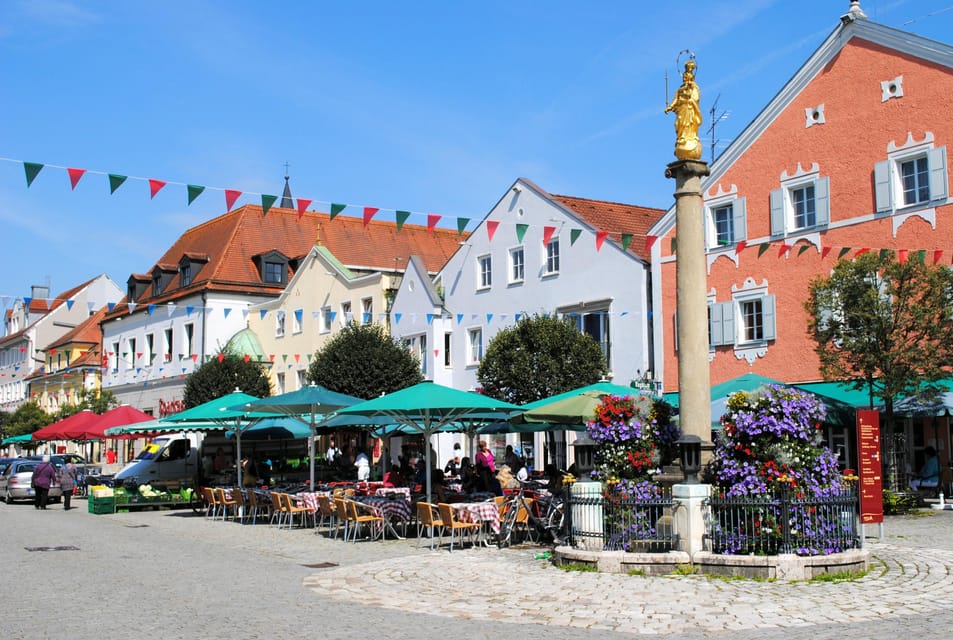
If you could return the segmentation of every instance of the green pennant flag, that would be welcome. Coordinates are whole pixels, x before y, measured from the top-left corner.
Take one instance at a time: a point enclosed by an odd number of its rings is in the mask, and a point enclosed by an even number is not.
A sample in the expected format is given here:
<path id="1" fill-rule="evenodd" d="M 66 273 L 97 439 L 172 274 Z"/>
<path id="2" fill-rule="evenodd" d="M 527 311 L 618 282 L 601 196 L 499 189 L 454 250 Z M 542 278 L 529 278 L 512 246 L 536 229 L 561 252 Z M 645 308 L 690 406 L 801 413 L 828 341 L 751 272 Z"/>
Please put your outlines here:
<path id="1" fill-rule="evenodd" d="M 843 247 L 840 251 L 838 255 L 838 259 L 842 258 L 851 251 L 851 247 Z"/>
<path id="2" fill-rule="evenodd" d="M 39 163 L 23 162 L 28 188 L 30 187 L 32 183 L 39 173 L 44 167 L 44 165 Z"/>
<path id="3" fill-rule="evenodd" d="M 412 213 L 408 211 L 398 210 L 394 213 L 396 213 L 396 217 L 397 231 L 399 232 L 404 224 L 411 214 Z M 334 206 L 332 204 L 332 212 Z"/>
<path id="4" fill-rule="evenodd" d="M 346 208 L 347 204 L 340 204 L 332 203 L 330 209 L 330 219 L 332 220 Z"/>
<path id="5" fill-rule="evenodd" d="M 880 250 L 880 258 L 881 260 L 885 260 L 890 257 L 890 256 L 892 252 L 890 249 L 884 248 Z"/>
<path id="6" fill-rule="evenodd" d="M 267 215 L 269 209 L 273 206 L 277 199 L 277 196 L 271 195 L 262 194 L 261 198 L 263 211 L 263 216 Z"/>
<path id="7" fill-rule="evenodd" d="M 926 249 L 922 249 L 915 252 L 916 257 L 914 258 L 918 263 L 923 264 L 925 263 Z"/>
<path id="8" fill-rule="evenodd" d="M 801 245 L 798 251 L 797 255 L 799 256 L 801 255 L 811 247 L 811 245 L 805 244 Z"/>
<path id="9" fill-rule="evenodd" d="M 194 200 L 205 190 L 204 186 L 195 185 L 187 184 L 188 198 L 188 205 L 191 205 Z"/>
<path id="10" fill-rule="evenodd" d="M 524 223 L 517 223 L 516 226 L 516 232 L 517 242 L 522 243 L 524 237 L 529 225 Z"/>
<path id="11" fill-rule="evenodd" d="M 670 243 L 670 253 L 674 255 L 677 251 L 677 237 L 672 237 Z"/>
<path id="12" fill-rule="evenodd" d="M 458 235 L 462 235 L 470 221 L 470 218 L 458 218 L 457 221 Z"/>
<path id="13" fill-rule="evenodd" d="M 582 229 L 570 229 L 570 245 L 572 246 L 578 239 L 582 233 Z"/>
<path id="14" fill-rule="evenodd" d="M 117 189 L 127 180 L 127 176 L 116 174 L 108 174 L 109 183 L 110 187 L 110 194 L 114 194 Z"/>
<path id="15" fill-rule="evenodd" d="M 759 247 L 758 254 L 759 259 L 770 247 L 770 243 L 766 242 L 762 243 Z"/>
<path id="16" fill-rule="evenodd" d="M 634 235 L 630 233 L 622 233 L 621 239 L 623 251 L 627 251 Z"/>

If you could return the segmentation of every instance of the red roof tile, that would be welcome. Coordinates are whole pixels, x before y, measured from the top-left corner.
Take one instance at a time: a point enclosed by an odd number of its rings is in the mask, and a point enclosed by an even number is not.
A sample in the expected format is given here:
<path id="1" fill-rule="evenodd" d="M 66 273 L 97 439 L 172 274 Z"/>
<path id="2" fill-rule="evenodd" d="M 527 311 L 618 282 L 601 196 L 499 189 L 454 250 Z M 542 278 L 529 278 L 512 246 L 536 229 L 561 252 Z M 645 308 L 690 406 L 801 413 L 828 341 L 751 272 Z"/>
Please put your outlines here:
<path id="1" fill-rule="evenodd" d="M 621 244 L 623 234 L 633 234 L 628 250 L 646 261 L 650 261 L 650 253 L 645 251 L 645 240 L 648 230 L 665 214 L 665 210 L 634 205 L 551 194 L 552 198 L 573 211 L 596 229 L 610 232 L 609 239 Z"/>
<path id="2" fill-rule="evenodd" d="M 51 299 L 45 298 L 34 298 L 30 300 L 29 311 L 32 314 L 45 314 L 55 309 L 63 304 L 92 282 L 97 278 L 93 278 L 74 287 L 58 295 Z"/>
<path id="3" fill-rule="evenodd" d="M 88 318 L 71 330 L 59 338 L 44 347 L 43 350 L 45 351 L 74 343 L 84 343 L 94 345 L 101 345 L 102 333 L 99 324 L 106 314 L 107 307 L 103 306 Z"/>

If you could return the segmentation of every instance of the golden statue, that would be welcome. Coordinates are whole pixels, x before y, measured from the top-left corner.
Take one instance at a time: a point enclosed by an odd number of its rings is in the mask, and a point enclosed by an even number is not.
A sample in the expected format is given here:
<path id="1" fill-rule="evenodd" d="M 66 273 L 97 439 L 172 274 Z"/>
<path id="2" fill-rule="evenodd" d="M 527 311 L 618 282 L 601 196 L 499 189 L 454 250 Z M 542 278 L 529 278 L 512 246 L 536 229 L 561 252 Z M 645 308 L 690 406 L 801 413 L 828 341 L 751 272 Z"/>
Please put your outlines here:
<path id="1" fill-rule="evenodd" d="M 665 109 L 665 114 L 674 111 L 676 115 L 675 124 L 676 137 L 675 152 L 676 157 L 681 160 L 700 160 L 702 156 L 702 147 L 698 132 L 702 119 L 699 102 L 700 98 L 700 90 L 694 80 L 696 64 L 691 58 L 685 64 L 682 85 L 678 88 L 672 101 Z"/>

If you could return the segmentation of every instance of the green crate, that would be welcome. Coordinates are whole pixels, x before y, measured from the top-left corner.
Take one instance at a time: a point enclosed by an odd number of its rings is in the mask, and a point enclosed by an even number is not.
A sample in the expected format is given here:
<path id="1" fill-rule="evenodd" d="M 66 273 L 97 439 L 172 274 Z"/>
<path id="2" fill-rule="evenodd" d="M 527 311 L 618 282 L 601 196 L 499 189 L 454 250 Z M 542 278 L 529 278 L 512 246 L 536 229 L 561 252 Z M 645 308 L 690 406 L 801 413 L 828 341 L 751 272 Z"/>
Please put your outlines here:
<path id="1" fill-rule="evenodd" d="M 115 498 L 111 497 L 106 498 L 90 498 L 88 501 L 88 512 L 92 514 L 110 514 L 115 513 L 116 507 Z"/>

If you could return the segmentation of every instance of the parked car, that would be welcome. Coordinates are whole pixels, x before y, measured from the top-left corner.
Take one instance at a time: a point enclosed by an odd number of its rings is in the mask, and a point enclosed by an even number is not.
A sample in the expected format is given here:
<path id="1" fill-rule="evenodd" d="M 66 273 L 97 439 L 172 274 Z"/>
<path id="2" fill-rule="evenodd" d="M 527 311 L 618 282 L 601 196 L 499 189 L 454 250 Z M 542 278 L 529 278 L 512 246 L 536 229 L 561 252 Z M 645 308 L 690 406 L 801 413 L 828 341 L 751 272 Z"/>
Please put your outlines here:
<path id="1" fill-rule="evenodd" d="M 11 461 L 0 475 L 0 495 L 8 505 L 17 500 L 33 500 L 35 492 L 31 485 L 32 475 L 35 468 L 40 464 L 39 460 L 22 458 Z M 62 496 L 60 485 L 56 481 L 50 489 L 49 495 L 51 502 L 59 502 Z M 59 469 L 62 465 L 57 465 L 56 461 L 51 459 L 55 467 Z"/>
<path id="2" fill-rule="evenodd" d="M 92 484 L 97 484 L 102 471 L 101 466 L 93 464 L 87 462 L 85 458 L 76 454 L 65 453 L 51 455 L 51 460 L 58 471 L 69 461 L 73 464 L 77 472 L 76 483 L 79 494 L 85 495 L 87 485 Z M 28 457 L 28 459 L 40 461 L 43 456 L 33 455 Z"/>

